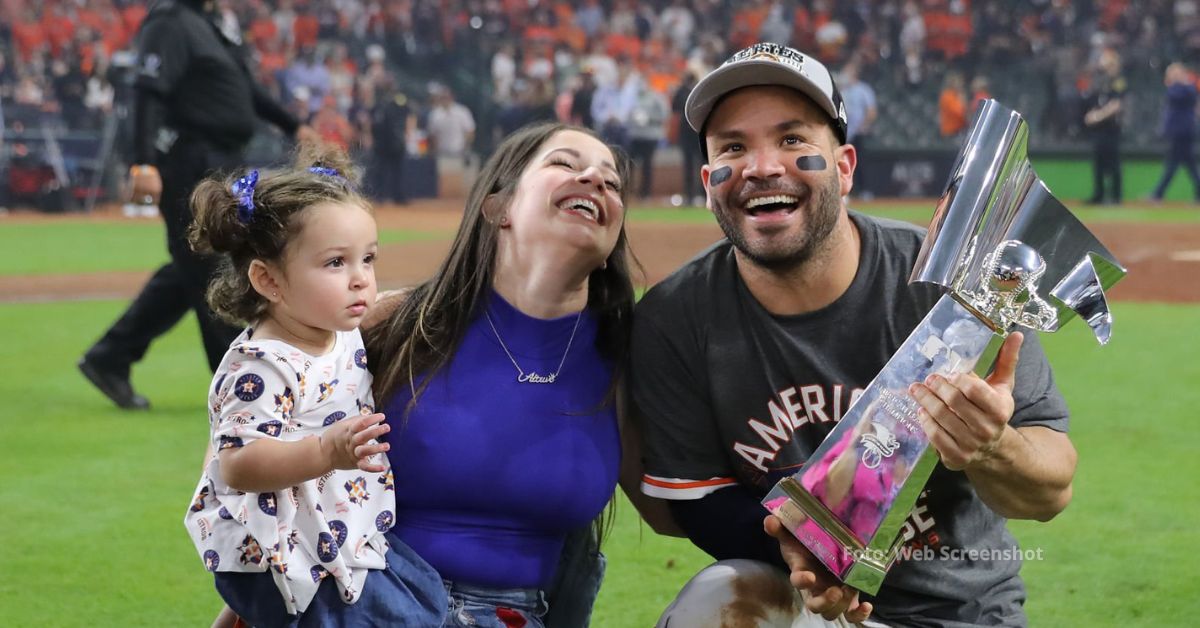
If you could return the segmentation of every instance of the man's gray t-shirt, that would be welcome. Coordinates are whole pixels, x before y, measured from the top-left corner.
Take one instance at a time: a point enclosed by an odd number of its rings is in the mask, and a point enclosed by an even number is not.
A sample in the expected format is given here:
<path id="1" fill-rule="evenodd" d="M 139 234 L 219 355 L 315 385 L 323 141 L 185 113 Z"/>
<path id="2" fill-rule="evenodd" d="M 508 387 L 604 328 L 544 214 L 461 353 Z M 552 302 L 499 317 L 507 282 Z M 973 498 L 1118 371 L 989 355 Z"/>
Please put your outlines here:
<path id="1" fill-rule="evenodd" d="M 766 311 L 751 294 L 737 273 L 732 244 L 720 241 L 648 292 L 636 308 L 632 349 L 631 387 L 635 410 L 644 426 L 646 474 L 642 490 L 666 499 L 696 499 L 737 482 L 761 499 L 780 478 L 795 473 L 941 296 L 937 286 L 907 283 L 925 231 L 909 224 L 850 213 L 863 242 L 858 272 L 845 294 L 820 311 L 794 316 L 775 316 Z M 894 566 L 874 600 L 876 620 L 903 625 L 1025 624 L 1018 545 L 999 517 L 979 499 L 963 472 L 952 472 L 939 463 L 904 527 L 910 557 Z M 1013 427 L 1043 426 L 1065 433 L 1068 413 L 1035 334 L 1027 331 L 1017 370 Z M 988 550 L 986 559 L 967 550 Z"/>

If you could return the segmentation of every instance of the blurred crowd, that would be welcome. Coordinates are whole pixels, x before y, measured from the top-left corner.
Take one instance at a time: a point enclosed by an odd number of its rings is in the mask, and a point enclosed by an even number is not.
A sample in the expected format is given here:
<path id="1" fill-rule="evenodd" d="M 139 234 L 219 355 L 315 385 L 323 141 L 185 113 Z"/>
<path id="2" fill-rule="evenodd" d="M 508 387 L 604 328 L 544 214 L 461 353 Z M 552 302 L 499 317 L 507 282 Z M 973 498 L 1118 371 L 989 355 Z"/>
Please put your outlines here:
<path id="1" fill-rule="evenodd" d="M 1085 90 L 1101 49 L 1115 46 L 1126 51 L 1125 63 L 1162 68 L 1171 60 L 1200 60 L 1200 0 L 216 0 L 224 31 L 240 36 L 255 58 L 262 82 L 329 140 L 364 154 L 377 150 L 377 141 L 400 142 L 409 154 L 431 153 L 468 162 L 487 152 L 498 138 L 527 122 L 548 117 L 569 120 L 599 129 L 610 141 L 622 145 L 643 166 L 640 191 L 649 192 L 649 163 L 657 149 L 677 143 L 686 130 L 679 118 L 685 88 L 733 51 L 758 41 L 783 42 L 813 54 L 834 68 L 847 67 L 868 86 L 932 86 L 934 101 L 947 76 L 961 96 L 964 119 L 976 94 L 988 94 L 988 77 L 998 71 L 1031 75 L 1022 88 L 1044 91 L 1050 115 Z M 10 134 L 29 121 L 53 119 L 72 130 L 96 129 L 121 99 L 121 68 L 147 6 L 143 0 L 0 0 L 0 103 Z M 380 128 L 380 103 L 398 103 L 400 107 L 384 124 L 401 128 Z M 931 118 L 927 132 L 934 137 L 948 129 Z"/>

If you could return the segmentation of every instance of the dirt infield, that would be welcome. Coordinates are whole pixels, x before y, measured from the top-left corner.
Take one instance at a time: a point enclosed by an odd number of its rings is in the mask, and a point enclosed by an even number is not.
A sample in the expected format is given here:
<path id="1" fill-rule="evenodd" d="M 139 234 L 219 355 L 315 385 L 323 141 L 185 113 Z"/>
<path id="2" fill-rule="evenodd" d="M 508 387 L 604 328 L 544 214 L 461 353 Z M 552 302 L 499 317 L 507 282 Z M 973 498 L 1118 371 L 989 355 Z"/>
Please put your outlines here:
<path id="1" fill-rule="evenodd" d="M 1091 228 L 1129 268 L 1130 275 L 1110 293 L 1113 300 L 1148 302 L 1200 302 L 1200 282 L 1194 276 L 1200 269 L 1200 223 L 1095 223 Z M 380 228 L 442 233 L 446 236 L 423 241 L 384 245 L 377 274 L 381 286 L 388 288 L 410 285 L 431 275 L 447 249 L 460 217 L 458 204 L 445 201 L 425 201 L 402 208 L 382 208 L 377 211 Z M 134 297 L 151 271 L 74 274 L 0 277 L 0 302 L 21 302 Z M 646 272 L 646 284 L 655 284 L 696 253 L 722 236 L 716 224 L 655 223 L 634 221 L 629 226 L 631 246 Z M 0 229 L 5 224 L 53 221 L 103 222 L 126 220 L 113 210 L 87 216 L 48 216 L 37 214 L 12 214 L 0 219 Z"/>

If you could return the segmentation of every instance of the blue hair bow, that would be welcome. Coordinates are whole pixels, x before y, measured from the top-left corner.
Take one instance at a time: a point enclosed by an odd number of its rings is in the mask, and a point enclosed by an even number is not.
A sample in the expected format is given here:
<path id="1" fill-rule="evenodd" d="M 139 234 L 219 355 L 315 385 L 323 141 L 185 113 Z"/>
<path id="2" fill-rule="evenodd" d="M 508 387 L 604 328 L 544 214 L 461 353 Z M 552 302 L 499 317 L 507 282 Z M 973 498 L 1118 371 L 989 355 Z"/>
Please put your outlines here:
<path id="1" fill-rule="evenodd" d="M 344 179 L 336 169 L 327 167 L 314 166 L 309 168 L 309 171 L 313 173 L 340 179 Z"/>
<path id="2" fill-rule="evenodd" d="M 349 190 L 353 190 L 353 184 L 335 168 L 319 166 L 313 166 L 308 168 L 309 172 L 320 175 L 332 178 Z"/>
<path id="3" fill-rule="evenodd" d="M 255 209 L 253 198 L 255 187 L 259 179 L 259 171 L 256 169 L 250 171 L 247 175 L 236 180 L 231 189 L 238 202 L 238 218 L 243 223 L 248 223 L 252 221 Z"/>

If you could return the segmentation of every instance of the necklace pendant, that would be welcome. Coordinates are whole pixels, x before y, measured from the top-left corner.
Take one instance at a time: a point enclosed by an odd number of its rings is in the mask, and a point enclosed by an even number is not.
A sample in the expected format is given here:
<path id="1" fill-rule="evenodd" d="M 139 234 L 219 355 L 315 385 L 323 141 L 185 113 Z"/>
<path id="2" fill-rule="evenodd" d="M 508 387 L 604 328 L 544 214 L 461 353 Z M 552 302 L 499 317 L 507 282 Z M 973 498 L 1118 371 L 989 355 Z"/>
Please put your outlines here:
<path id="1" fill-rule="evenodd" d="M 517 381 L 522 383 L 545 384 L 553 384 L 556 379 L 557 373 L 552 373 L 546 377 L 535 372 L 530 373 L 523 373 L 517 377 Z"/>

